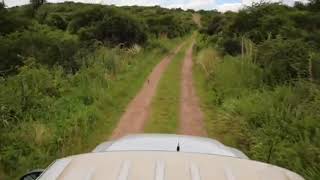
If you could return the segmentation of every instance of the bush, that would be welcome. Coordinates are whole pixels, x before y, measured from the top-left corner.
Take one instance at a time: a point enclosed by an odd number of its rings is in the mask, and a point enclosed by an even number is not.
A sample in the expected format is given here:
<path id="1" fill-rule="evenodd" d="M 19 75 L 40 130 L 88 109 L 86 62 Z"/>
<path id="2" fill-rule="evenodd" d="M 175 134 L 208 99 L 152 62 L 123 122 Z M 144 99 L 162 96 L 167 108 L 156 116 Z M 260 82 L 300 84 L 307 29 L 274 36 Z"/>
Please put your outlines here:
<path id="1" fill-rule="evenodd" d="M 235 101 L 235 112 L 239 115 L 244 118 L 245 122 L 243 129 L 249 139 L 249 147 L 248 152 L 249 156 L 255 159 L 279 165 L 300 173 L 306 178 L 315 179 L 319 176 L 320 169 L 316 167 L 320 162 L 319 156 L 320 146 L 316 139 L 320 138 L 319 125 L 315 122 L 319 117 L 319 89 L 320 88 L 308 83 L 300 82 L 292 86 L 280 86 L 271 91 L 267 90 L 260 92 L 253 93 L 249 96 L 245 96 Z"/>
<path id="2" fill-rule="evenodd" d="M 19 16 L 18 13 L 18 12 L 12 10 L 8 11 L 0 2 L 0 36 L 6 35 L 16 31 L 24 30 L 23 29 L 30 25 L 31 21 L 27 18 L 23 16 Z"/>
<path id="3" fill-rule="evenodd" d="M 104 17 L 105 16 L 112 16 L 115 12 L 115 10 L 113 9 L 107 8 L 109 9 L 103 9 L 102 7 L 98 6 L 89 6 L 87 7 L 81 8 L 80 10 L 74 11 L 71 17 L 70 16 L 71 20 L 68 26 L 68 31 L 72 33 L 77 33 L 77 31 L 81 28 L 85 27 L 96 26 L 98 22 L 100 22 Z"/>
<path id="4" fill-rule="evenodd" d="M 215 102 L 219 105 L 224 104 L 224 98 L 226 97 L 230 98 L 231 97 L 235 98 L 240 97 L 238 96 L 242 94 L 249 93 L 253 90 L 259 88 L 262 84 L 262 73 L 261 69 L 251 62 L 250 59 L 244 59 L 240 60 L 239 58 L 229 56 L 224 58 L 223 61 L 217 64 L 216 65 L 213 71 L 213 73 L 210 79 L 211 87 L 215 93 Z"/>
<path id="5" fill-rule="evenodd" d="M 147 37 L 144 31 L 143 26 L 138 20 L 133 18 L 128 15 L 122 14 L 116 14 L 112 16 L 105 16 L 101 23 L 98 25 L 96 30 L 97 36 L 96 36 L 98 40 L 109 43 L 114 44 L 123 44 L 127 46 L 129 46 L 135 44 L 141 44 L 145 42 L 147 38 Z"/>
<path id="6" fill-rule="evenodd" d="M 57 28 L 62 30 L 66 30 L 67 26 L 67 22 L 65 21 L 63 17 L 62 17 L 58 14 L 49 14 L 46 19 L 45 22 L 47 24 L 50 26 L 53 26 Z"/>
<path id="7" fill-rule="evenodd" d="M 265 79 L 269 84 L 280 83 L 288 82 L 300 78 L 305 78 L 309 77 L 309 58 L 310 60 L 309 53 L 310 49 L 309 49 L 307 44 L 300 40 L 284 40 L 281 38 L 276 38 L 278 39 L 270 40 L 266 41 L 258 47 L 257 62 L 264 68 L 265 72 Z"/>
<path id="8" fill-rule="evenodd" d="M 146 20 L 146 24 L 148 28 L 148 32 L 149 31 L 157 37 L 162 37 L 160 36 L 171 38 L 180 37 L 184 35 L 190 31 L 192 25 L 186 23 L 185 20 L 178 16 L 172 15 L 160 15 L 162 16 L 150 17 Z"/>
<path id="9" fill-rule="evenodd" d="M 133 17 L 125 13 L 115 9 L 98 7 L 91 8 L 86 8 L 74 14 L 73 18 L 69 24 L 68 29 L 70 32 L 79 34 L 80 40 L 90 40 L 94 39 L 113 46 L 120 44 L 126 46 L 130 46 L 134 44 L 143 44 L 147 40 L 147 36 L 144 31 L 144 25 L 140 21 Z"/>
<path id="10" fill-rule="evenodd" d="M 239 39 L 235 38 L 226 38 L 224 39 L 223 39 L 222 43 L 223 51 L 230 55 L 234 55 L 233 56 L 241 54 L 241 44 Z"/>
<path id="11" fill-rule="evenodd" d="M 51 67 L 58 64 L 64 67 L 68 71 L 74 71 L 77 67 L 77 65 L 73 58 L 73 56 L 79 48 L 79 42 L 77 37 L 64 32 L 59 30 L 54 30 L 47 26 L 43 25 L 35 24 L 27 30 L 20 32 L 12 33 L 9 35 L 4 37 L 0 37 L 0 61 L 2 62 L 0 65 L 0 71 L 9 72 L 15 72 L 18 67 L 22 65 L 24 60 L 28 59 L 29 57 L 33 57 L 42 64 L 47 65 Z"/>

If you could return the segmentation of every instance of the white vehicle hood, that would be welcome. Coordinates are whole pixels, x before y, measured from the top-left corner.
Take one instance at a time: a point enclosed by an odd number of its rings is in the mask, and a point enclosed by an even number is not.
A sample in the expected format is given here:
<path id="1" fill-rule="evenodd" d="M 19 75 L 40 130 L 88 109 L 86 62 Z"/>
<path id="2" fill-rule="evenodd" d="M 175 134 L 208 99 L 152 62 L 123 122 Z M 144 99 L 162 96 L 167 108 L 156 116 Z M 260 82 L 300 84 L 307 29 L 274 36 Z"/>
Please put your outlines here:
<path id="1" fill-rule="evenodd" d="M 250 160 L 241 152 L 235 149 L 225 146 L 217 141 L 206 138 L 195 137 L 191 136 L 169 135 L 147 134 L 141 135 L 132 135 L 124 137 L 114 142 L 110 141 L 101 144 L 91 153 L 72 156 L 57 160 L 39 177 L 39 180 L 100 180 L 104 179 L 113 180 L 204 180 L 282 180 L 303 180 L 303 178 L 295 173 L 279 167 L 263 163 Z M 176 153 L 178 143 L 180 147 L 180 151 Z"/>
<path id="2" fill-rule="evenodd" d="M 217 141 L 212 139 L 200 137 L 180 135 L 158 134 L 139 134 L 133 135 L 126 136 L 117 140 L 113 142 L 106 142 L 99 145 L 93 152 L 99 152 L 122 151 L 168 151 L 172 152 L 177 151 L 177 147 L 179 144 L 179 151 L 189 153 L 198 153 L 219 155 L 239 158 L 248 159 L 247 156 L 240 151 L 236 149 L 228 147 Z"/>
<path id="3" fill-rule="evenodd" d="M 270 165 L 250 160 L 223 156 L 212 155 L 196 153 L 170 152 L 158 151 L 118 151 L 116 152 L 105 152 L 84 154 L 73 156 L 58 160 L 53 164 L 40 176 L 39 180 L 303 180 L 303 178 L 296 174 L 285 169 Z"/>

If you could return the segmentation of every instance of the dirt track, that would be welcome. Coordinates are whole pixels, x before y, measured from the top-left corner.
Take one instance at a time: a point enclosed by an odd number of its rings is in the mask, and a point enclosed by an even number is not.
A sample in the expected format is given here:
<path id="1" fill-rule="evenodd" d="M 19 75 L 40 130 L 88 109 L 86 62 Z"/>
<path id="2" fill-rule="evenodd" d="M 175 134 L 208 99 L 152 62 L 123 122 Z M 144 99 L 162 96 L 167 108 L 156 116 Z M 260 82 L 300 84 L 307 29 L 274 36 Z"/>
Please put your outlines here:
<path id="1" fill-rule="evenodd" d="M 116 139 L 128 134 L 138 133 L 142 133 L 144 129 L 144 126 L 148 117 L 150 113 L 150 108 L 152 99 L 156 92 L 157 86 L 161 76 L 169 64 L 172 59 L 181 48 L 182 44 L 175 49 L 175 51 L 168 56 L 163 59 L 153 70 L 144 84 L 141 90 L 136 96 L 129 104 L 126 109 L 126 110 L 120 119 L 117 126 L 114 130 L 111 136 L 111 139 Z"/>
<path id="2" fill-rule="evenodd" d="M 207 134 L 204 127 L 204 121 L 203 123 L 204 116 L 200 108 L 199 100 L 196 94 L 195 88 L 193 84 L 193 80 L 192 69 L 193 63 L 192 59 L 193 43 L 191 47 L 187 51 L 185 59 L 183 63 L 182 72 L 181 90 L 180 111 L 180 128 L 179 132 L 180 134 L 200 136 L 207 136 Z"/>

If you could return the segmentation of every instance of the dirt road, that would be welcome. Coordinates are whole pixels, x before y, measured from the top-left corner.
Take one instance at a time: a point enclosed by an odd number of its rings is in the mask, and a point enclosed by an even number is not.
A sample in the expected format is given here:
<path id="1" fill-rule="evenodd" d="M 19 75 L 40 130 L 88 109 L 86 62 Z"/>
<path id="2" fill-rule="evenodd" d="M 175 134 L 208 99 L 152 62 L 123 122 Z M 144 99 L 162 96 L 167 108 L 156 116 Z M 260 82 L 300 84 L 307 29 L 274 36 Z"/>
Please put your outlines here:
<path id="1" fill-rule="evenodd" d="M 142 88 L 135 98 L 130 102 L 112 134 L 110 139 L 116 139 L 128 134 L 139 133 L 143 133 L 145 123 L 148 118 L 150 111 L 151 101 L 156 92 L 157 86 L 161 76 L 169 64 L 171 60 L 181 48 L 182 44 L 176 48 L 175 51 L 163 59 L 153 70 L 144 84 Z"/>
<path id="2" fill-rule="evenodd" d="M 194 22 L 198 27 L 198 28 L 202 28 L 201 19 L 201 15 L 196 13 L 195 13 L 192 15 L 192 19 Z"/>
<path id="3" fill-rule="evenodd" d="M 195 88 L 193 84 L 192 66 L 193 66 L 192 56 L 193 46 L 193 42 L 192 45 L 188 50 L 186 54 L 185 61 L 184 59 L 182 70 L 181 92 L 180 107 L 180 128 L 179 132 L 180 134 L 200 136 L 207 136 L 207 134 L 204 127 L 204 121 L 203 123 L 204 116 L 200 108 L 199 100 L 196 94 Z"/>

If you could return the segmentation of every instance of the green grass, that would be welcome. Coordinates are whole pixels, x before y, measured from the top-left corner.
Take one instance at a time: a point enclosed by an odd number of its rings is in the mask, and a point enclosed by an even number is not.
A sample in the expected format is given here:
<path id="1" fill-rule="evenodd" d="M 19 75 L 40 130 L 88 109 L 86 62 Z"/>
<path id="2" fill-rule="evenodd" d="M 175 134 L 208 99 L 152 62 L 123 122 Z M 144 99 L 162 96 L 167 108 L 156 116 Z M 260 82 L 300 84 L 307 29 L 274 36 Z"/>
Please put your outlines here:
<path id="1" fill-rule="evenodd" d="M 174 133 L 177 131 L 179 115 L 180 95 L 181 74 L 182 62 L 183 62 L 187 45 L 184 45 L 182 48 L 172 60 L 167 69 L 162 76 L 158 86 L 156 95 L 152 101 L 150 118 L 145 128 L 145 132 L 150 133 Z"/>
<path id="2" fill-rule="evenodd" d="M 202 52 L 200 52 L 199 56 L 193 58 L 194 62 L 193 71 L 194 84 L 196 89 L 197 94 L 200 99 L 200 104 L 201 108 L 205 115 L 204 119 L 205 127 L 209 137 L 217 140 L 227 145 L 234 147 L 238 145 L 237 142 L 241 134 L 240 127 L 237 126 L 240 124 L 229 121 L 224 121 L 224 116 L 222 112 L 216 106 L 213 102 L 215 101 L 215 97 L 211 90 L 210 92 L 210 87 L 208 79 L 210 78 L 212 72 L 210 72 L 214 67 L 216 63 L 211 61 L 220 61 L 215 55 L 206 52 L 210 51 L 207 49 Z M 214 53 L 213 49 L 210 50 Z M 211 68 L 210 70 L 206 68 Z M 208 61 L 212 62 L 210 63 Z"/>
<path id="3" fill-rule="evenodd" d="M 219 132 L 223 129 L 227 129 L 228 127 L 222 123 L 218 123 L 222 121 L 217 121 L 216 110 L 218 109 L 212 104 L 213 99 L 213 95 L 209 90 L 208 80 L 211 75 L 215 65 L 219 60 L 214 52 L 214 50 L 210 48 L 201 50 L 202 51 L 194 54 L 193 62 L 194 60 L 193 73 L 194 83 L 198 97 L 200 98 L 200 104 L 201 108 L 205 115 L 204 119 L 206 129 L 209 137 L 219 140 L 221 142 L 226 143 L 225 136 L 227 135 L 222 132 Z"/>
<path id="4" fill-rule="evenodd" d="M 211 122 L 214 118 L 215 120 L 214 111 L 215 107 L 210 103 L 212 98 L 210 93 L 211 92 L 207 90 L 207 80 L 206 82 L 207 77 L 205 71 L 206 70 L 202 68 L 202 66 L 198 61 L 198 60 L 195 55 L 195 58 L 193 58 L 194 63 L 193 70 L 194 85 L 196 89 L 197 94 L 200 99 L 200 105 L 202 110 L 205 114 L 205 121 L 206 127 L 205 125 L 209 137 L 214 137 L 221 141 L 223 139 L 221 138 L 217 138 L 218 137 L 215 131 L 214 124 L 209 122 Z"/>
<path id="5" fill-rule="evenodd" d="M 240 82 L 251 78 L 242 78 L 242 75 L 237 80 L 237 74 L 246 74 L 238 71 L 241 63 L 234 63 L 229 60 L 226 62 L 222 62 L 221 58 L 217 52 L 212 48 L 207 48 L 201 50 L 198 54 L 194 54 L 194 60 L 193 73 L 196 91 L 200 99 L 201 108 L 205 114 L 205 119 L 206 129 L 210 138 L 214 138 L 227 145 L 238 148 L 242 148 L 246 143 L 243 136 L 239 122 L 239 118 L 236 114 L 232 115 L 228 113 L 222 108 L 219 106 L 221 103 L 221 97 L 237 92 L 241 92 L 243 91 L 248 92 L 244 86 L 248 82 Z M 232 107 L 232 98 L 228 106 L 227 102 L 225 108 Z M 233 115 L 233 119 L 229 117 Z M 225 88 L 225 91 L 220 90 Z"/>

